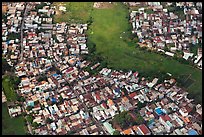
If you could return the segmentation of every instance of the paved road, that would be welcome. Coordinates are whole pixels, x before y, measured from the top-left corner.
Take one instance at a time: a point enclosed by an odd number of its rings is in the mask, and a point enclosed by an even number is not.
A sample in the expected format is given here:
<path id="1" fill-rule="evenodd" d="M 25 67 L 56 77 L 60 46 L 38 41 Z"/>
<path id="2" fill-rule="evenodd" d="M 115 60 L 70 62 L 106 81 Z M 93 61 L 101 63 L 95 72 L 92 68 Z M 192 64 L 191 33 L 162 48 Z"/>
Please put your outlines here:
<path id="1" fill-rule="evenodd" d="M 23 31 L 25 18 L 27 13 L 28 7 L 27 2 L 25 5 L 25 8 L 22 20 L 21 27 L 21 50 L 20 61 L 22 61 L 23 57 L 23 52 L 24 48 L 23 43 Z"/>
<path id="2" fill-rule="evenodd" d="M 20 61 L 24 60 L 23 59 L 23 52 L 24 48 L 23 43 L 23 33 L 24 23 L 27 13 L 28 8 L 29 6 L 27 2 L 25 5 L 25 7 L 24 14 L 23 14 L 21 26 L 21 50 Z M 31 135 L 33 135 L 32 127 L 28 121 L 26 119 L 28 129 Z M 22 105 L 23 107 L 22 108 L 25 113 L 25 107 L 23 103 Z"/>

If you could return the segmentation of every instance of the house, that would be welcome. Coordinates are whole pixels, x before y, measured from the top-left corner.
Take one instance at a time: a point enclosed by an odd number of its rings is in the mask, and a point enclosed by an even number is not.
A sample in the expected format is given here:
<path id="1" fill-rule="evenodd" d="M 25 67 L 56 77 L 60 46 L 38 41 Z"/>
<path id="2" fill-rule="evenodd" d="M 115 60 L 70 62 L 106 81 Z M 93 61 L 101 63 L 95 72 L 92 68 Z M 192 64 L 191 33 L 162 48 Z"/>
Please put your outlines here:
<path id="1" fill-rule="evenodd" d="M 159 120 L 165 127 L 168 133 L 169 132 L 171 132 L 169 131 L 173 129 L 173 126 L 171 122 L 170 123 L 171 119 L 166 113 L 165 115 L 161 115 L 159 118 Z"/>
<path id="2" fill-rule="evenodd" d="M 198 135 L 197 131 L 193 130 L 195 129 L 191 129 L 189 130 L 188 131 L 188 135 Z"/>
<path id="3" fill-rule="evenodd" d="M 139 125 L 137 128 L 136 133 L 139 135 L 151 135 L 151 133 L 149 129 L 147 128 L 145 124 L 141 124 L 143 125 Z"/>
<path id="4" fill-rule="evenodd" d="M 130 128 L 127 129 L 123 131 L 122 130 L 122 134 L 127 135 L 134 135 L 134 133 L 132 129 Z"/>
<path id="5" fill-rule="evenodd" d="M 17 106 L 13 107 L 9 107 L 8 110 L 10 116 L 15 117 L 21 114 L 21 107 L 20 106 Z"/>
<path id="6" fill-rule="evenodd" d="M 104 122 L 103 125 L 110 134 L 113 135 L 114 131 L 116 130 L 114 129 L 113 129 L 111 124 L 107 122 Z"/>

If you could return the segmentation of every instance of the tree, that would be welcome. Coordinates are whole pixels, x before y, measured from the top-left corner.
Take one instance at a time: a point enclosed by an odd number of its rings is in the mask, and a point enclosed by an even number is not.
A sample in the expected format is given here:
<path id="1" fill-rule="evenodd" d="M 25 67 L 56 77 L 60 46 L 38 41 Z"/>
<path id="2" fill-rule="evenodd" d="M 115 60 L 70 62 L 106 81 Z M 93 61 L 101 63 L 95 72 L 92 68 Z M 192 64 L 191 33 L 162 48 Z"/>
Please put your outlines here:
<path id="1" fill-rule="evenodd" d="M 136 113 L 136 117 L 137 117 L 136 121 L 135 121 L 137 125 L 143 124 L 145 121 L 142 116 L 138 113 Z"/>
<path id="2" fill-rule="evenodd" d="M 34 122 L 30 125 L 33 125 L 31 126 L 35 128 L 39 127 L 39 124 L 36 122 Z"/>
<path id="3" fill-rule="evenodd" d="M 20 33 L 15 33 L 13 32 L 8 34 L 8 39 L 11 40 L 20 39 Z"/>
<path id="4" fill-rule="evenodd" d="M 39 104 L 39 100 L 38 100 L 34 102 L 34 106 L 35 105 Z"/>
<path id="5" fill-rule="evenodd" d="M 32 106 L 27 106 L 26 110 L 28 111 L 32 110 Z"/>
<path id="6" fill-rule="evenodd" d="M 63 99 L 64 100 L 60 94 L 59 101 L 61 103 L 63 103 Z"/>
<path id="7" fill-rule="evenodd" d="M 125 128 L 129 126 L 129 125 L 133 125 L 134 124 L 134 120 L 133 122 L 131 115 L 130 117 L 129 111 L 124 111 L 120 113 L 115 115 L 113 119 L 113 123 L 119 124 L 122 128 Z"/>
<path id="8" fill-rule="evenodd" d="M 26 112 L 22 112 L 22 116 L 26 116 L 27 113 Z"/>
<path id="9" fill-rule="evenodd" d="M 2 58 L 2 74 L 3 74 L 7 71 L 11 72 L 12 70 L 11 66 L 9 65 L 5 58 Z"/>
<path id="10" fill-rule="evenodd" d="M 114 135 L 121 135 L 119 131 L 117 130 L 115 130 L 113 134 Z"/>
<path id="11" fill-rule="evenodd" d="M 146 106 L 146 102 L 142 103 L 139 101 L 137 105 L 137 107 L 140 111 L 140 109 Z"/>
<path id="12" fill-rule="evenodd" d="M 30 115 L 29 114 L 26 118 L 29 123 L 32 123 L 33 121 L 33 117 Z"/>
<path id="13" fill-rule="evenodd" d="M 52 119 L 48 118 L 46 119 L 46 123 L 50 124 L 54 121 Z"/>

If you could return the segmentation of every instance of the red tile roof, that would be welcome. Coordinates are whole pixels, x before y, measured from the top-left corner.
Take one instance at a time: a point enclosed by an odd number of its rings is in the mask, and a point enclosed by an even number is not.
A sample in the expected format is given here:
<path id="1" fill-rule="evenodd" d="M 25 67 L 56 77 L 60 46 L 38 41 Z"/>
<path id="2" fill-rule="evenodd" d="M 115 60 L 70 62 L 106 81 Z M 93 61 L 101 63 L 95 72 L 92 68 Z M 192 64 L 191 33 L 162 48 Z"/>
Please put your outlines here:
<path id="1" fill-rule="evenodd" d="M 134 92 L 128 95 L 130 96 L 128 97 L 133 98 L 137 95 L 136 92 Z"/>
<path id="2" fill-rule="evenodd" d="M 165 121 L 170 121 L 171 119 L 167 114 L 165 115 L 161 115 L 160 117 Z"/>
<path id="3" fill-rule="evenodd" d="M 145 136 L 146 135 L 150 133 L 149 129 L 143 124 L 138 127 L 142 132 Z"/>

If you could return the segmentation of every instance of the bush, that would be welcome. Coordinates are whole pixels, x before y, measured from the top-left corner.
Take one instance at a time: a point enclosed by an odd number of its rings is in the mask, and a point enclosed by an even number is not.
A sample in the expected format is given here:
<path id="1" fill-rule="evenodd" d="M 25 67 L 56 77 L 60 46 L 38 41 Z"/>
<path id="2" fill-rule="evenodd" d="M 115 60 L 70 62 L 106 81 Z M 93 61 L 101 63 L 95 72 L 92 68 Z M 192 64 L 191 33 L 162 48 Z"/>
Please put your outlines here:
<path id="1" fill-rule="evenodd" d="M 43 7 L 48 5 L 44 2 L 43 2 L 40 4 L 35 6 L 35 8 L 38 12 L 38 10 L 43 8 Z"/>
<path id="2" fill-rule="evenodd" d="M 26 110 L 28 111 L 32 110 L 32 107 L 31 106 L 27 106 Z"/>
<path id="3" fill-rule="evenodd" d="M 8 34 L 8 39 L 11 40 L 20 39 L 20 33 L 15 33 L 13 32 Z"/>
<path id="4" fill-rule="evenodd" d="M 30 125 L 33 125 L 31 126 L 35 128 L 39 127 L 39 124 L 37 122 L 35 122 Z"/>
<path id="5" fill-rule="evenodd" d="M 120 132 L 117 130 L 115 130 L 113 134 L 114 135 L 120 135 Z"/>
<path id="6" fill-rule="evenodd" d="M 29 123 L 32 123 L 33 121 L 33 117 L 30 115 L 29 114 L 26 118 Z"/>
<path id="7" fill-rule="evenodd" d="M 54 121 L 52 119 L 48 118 L 46 119 L 46 123 L 50 124 Z"/>

